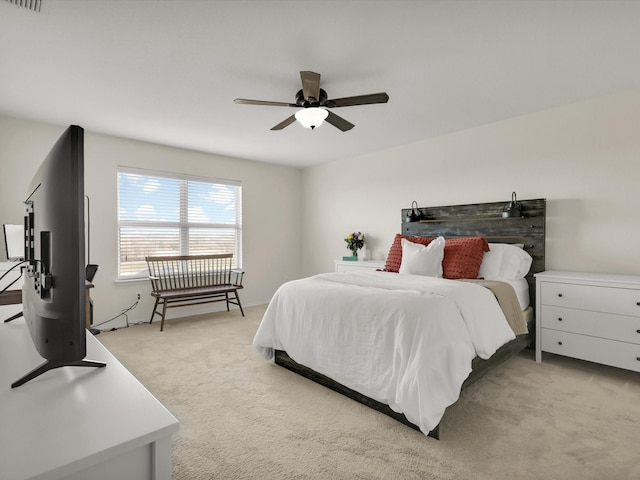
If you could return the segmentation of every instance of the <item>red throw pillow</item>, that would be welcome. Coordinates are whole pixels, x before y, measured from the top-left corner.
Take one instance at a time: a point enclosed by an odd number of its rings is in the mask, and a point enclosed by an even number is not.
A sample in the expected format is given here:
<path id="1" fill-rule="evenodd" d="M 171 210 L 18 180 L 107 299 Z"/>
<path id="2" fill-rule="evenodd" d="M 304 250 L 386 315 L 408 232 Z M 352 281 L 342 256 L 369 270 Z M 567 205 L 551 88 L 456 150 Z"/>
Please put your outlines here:
<path id="1" fill-rule="evenodd" d="M 401 241 L 403 238 L 411 242 L 427 246 L 435 237 L 408 236 L 400 234 L 396 234 L 385 263 L 384 271 L 398 273 L 402 260 L 402 250 Z"/>
<path id="2" fill-rule="evenodd" d="M 487 240 L 483 237 L 465 237 L 463 238 L 454 238 L 446 239 L 445 244 L 443 266 L 443 277 L 450 279 L 473 279 L 477 278 L 484 253 L 490 250 Z"/>

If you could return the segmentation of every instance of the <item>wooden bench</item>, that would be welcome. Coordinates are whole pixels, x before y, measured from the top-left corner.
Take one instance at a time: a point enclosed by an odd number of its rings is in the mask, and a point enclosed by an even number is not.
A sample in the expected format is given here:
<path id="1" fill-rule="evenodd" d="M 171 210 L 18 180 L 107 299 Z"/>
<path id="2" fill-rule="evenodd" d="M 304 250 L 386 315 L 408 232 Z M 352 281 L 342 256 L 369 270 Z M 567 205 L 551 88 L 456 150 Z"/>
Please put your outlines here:
<path id="1" fill-rule="evenodd" d="M 161 315 L 161 330 L 162 332 L 167 308 L 225 301 L 229 312 L 229 304 L 236 304 L 244 317 L 244 313 L 238 294 L 238 290 L 243 288 L 242 283 L 244 272 L 231 268 L 233 258 L 231 254 L 144 257 L 148 266 L 152 290 L 151 295 L 156 298 L 149 324 L 153 321 L 155 315 Z M 158 311 L 158 305 L 162 305 L 162 311 Z"/>

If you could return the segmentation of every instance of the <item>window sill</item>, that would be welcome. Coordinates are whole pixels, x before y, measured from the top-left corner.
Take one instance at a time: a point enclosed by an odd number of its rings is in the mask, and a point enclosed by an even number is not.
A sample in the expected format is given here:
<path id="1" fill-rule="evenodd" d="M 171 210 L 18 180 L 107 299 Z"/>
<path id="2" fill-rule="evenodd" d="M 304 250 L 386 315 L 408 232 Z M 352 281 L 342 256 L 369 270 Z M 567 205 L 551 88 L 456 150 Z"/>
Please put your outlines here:
<path id="1" fill-rule="evenodd" d="M 114 283 L 118 286 L 124 286 L 135 285 L 145 283 L 149 283 L 149 279 L 147 278 L 137 278 L 133 279 L 116 279 Z"/>

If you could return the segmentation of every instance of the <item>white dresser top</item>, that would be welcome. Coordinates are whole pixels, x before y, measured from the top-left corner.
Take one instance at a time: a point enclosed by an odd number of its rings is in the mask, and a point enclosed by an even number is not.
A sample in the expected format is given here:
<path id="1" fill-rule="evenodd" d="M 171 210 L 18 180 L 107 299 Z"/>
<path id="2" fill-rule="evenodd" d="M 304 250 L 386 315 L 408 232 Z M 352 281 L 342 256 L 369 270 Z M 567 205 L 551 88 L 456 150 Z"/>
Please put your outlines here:
<path id="1" fill-rule="evenodd" d="M 640 275 L 617 274 L 603 273 L 574 272 L 568 271 L 553 271 L 549 270 L 535 274 L 536 279 L 545 280 L 562 280 L 574 282 L 578 282 L 588 284 L 605 284 L 613 286 L 632 286 L 640 287 Z"/>

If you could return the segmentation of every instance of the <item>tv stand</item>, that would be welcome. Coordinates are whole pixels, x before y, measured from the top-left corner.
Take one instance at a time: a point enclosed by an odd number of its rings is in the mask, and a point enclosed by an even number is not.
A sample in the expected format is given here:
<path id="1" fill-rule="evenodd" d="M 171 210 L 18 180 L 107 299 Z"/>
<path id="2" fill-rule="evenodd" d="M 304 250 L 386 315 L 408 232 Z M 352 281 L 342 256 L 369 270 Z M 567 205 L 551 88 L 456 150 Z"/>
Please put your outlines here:
<path id="1" fill-rule="evenodd" d="M 22 311 L 4 320 L 5 323 L 11 322 L 12 321 L 23 316 L 23 312 Z"/>
<path id="2" fill-rule="evenodd" d="M 106 363 L 87 360 L 82 360 L 74 362 L 66 362 L 46 361 L 18 380 L 11 384 L 11 388 L 16 388 L 50 370 L 62 367 L 70 366 L 71 367 L 95 367 L 100 368 L 106 366 Z"/>

